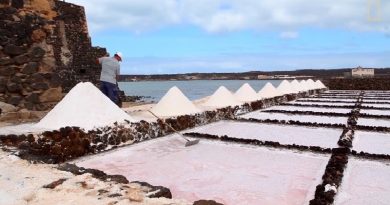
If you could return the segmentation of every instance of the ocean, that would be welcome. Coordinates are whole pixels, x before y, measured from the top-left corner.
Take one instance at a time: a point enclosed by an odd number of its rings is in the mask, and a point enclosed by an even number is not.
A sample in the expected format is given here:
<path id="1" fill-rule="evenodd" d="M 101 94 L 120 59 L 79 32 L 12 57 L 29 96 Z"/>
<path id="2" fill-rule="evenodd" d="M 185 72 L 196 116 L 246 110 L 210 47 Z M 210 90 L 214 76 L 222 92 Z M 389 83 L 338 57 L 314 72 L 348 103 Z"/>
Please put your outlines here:
<path id="1" fill-rule="evenodd" d="M 128 82 L 120 82 L 118 83 L 121 90 L 123 90 L 127 96 L 145 96 L 144 101 L 154 102 L 158 102 L 171 87 L 176 86 L 191 100 L 199 99 L 213 94 L 219 86 L 224 86 L 234 93 L 239 88 L 245 83 L 249 83 L 257 92 L 268 82 L 272 83 L 276 88 L 282 80 L 191 80 L 189 81 L 150 81 Z"/>

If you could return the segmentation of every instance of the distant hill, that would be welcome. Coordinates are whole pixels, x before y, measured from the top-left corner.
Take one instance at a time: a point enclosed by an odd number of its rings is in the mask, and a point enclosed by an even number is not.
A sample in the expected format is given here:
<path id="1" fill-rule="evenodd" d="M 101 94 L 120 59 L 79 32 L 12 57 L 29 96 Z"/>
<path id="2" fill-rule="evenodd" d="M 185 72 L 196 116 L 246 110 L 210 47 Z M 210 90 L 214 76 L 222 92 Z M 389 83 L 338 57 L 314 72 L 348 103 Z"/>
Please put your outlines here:
<path id="1" fill-rule="evenodd" d="M 237 73 L 196 73 L 174 74 L 167 74 L 145 75 L 120 75 L 120 81 L 144 81 L 167 80 L 223 80 L 252 79 L 258 79 L 258 75 L 266 75 L 271 76 L 278 75 L 301 76 L 312 76 L 316 78 L 326 78 L 339 77 L 343 76 L 344 72 L 348 72 L 353 68 L 343 68 L 339 69 L 306 69 L 290 71 L 272 71 L 268 72 L 262 71 L 253 71 Z M 375 68 L 375 75 L 380 76 L 390 76 L 390 68 Z"/>

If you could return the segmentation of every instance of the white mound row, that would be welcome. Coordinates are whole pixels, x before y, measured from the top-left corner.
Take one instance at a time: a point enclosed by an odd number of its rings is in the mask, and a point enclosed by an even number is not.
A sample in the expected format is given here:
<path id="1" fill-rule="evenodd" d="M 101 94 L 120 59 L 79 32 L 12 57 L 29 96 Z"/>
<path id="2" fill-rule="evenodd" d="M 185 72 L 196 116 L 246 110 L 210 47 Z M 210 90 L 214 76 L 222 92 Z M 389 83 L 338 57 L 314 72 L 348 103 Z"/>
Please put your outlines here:
<path id="1" fill-rule="evenodd" d="M 247 83 L 243 84 L 234 94 L 222 85 L 204 102 L 200 106 L 204 108 L 218 108 L 241 105 L 247 102 L 251 102 L 266 98 L 272 98 L 278 96 L 282 96 L 286 94 L 297 94 L 297 93 L 315 89 L 326 88 L 320 80 L 315 82 L 311 79 L 299 82 L 295 79 L 291 83 L 284 79 L 276 89 L 269 81 L 258 93 Z M 175 86 L 169 90 L 157 104 L 150 110 L 159 117 L 167 117 L 199 113 L 202 109 L 198 107 L 185 96 L 180 89 Z"/>

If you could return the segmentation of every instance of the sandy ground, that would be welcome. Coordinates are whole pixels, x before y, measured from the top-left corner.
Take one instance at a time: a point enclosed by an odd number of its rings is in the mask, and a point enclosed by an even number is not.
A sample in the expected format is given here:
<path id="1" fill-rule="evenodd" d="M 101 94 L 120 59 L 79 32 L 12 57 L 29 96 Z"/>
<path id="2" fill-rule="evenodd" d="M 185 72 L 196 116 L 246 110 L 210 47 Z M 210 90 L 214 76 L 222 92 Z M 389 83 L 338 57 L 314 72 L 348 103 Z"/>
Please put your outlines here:
<path id="1" fill-rule="evenodd" d="M 57 170 L 54 165 L 40 164 L 32 164 L 13 155 L 7 152 L 0 150 L 0 204 L 3 205 L 40 205 L 67 204 L 71 205 L 76 204 L 90 204 L 101 205 L 114 204 L 143 204 L 147 205 L 180 204 L 184 205 L 191 204 L 183 200 L 171 200 L 163 198 L 155 199 L 147 198 L 139 185 L 133 184 L 127 185 L 131 188 L 124 188 L 123 185 L 111 182 L 103 182 L 87 174 L 76 176 L 71 173 Z M 53 189 L 41 188 L 45 185 L 63 178 L 68 179 L 62 184 Z M 123 196 L 114 198 L 108 197 L 111 194 L 123 194 Z M 99 194 L 101 189 L 109 191 L 107 193 Z M 135 199 L 141 202 L 134 202 Z"/>

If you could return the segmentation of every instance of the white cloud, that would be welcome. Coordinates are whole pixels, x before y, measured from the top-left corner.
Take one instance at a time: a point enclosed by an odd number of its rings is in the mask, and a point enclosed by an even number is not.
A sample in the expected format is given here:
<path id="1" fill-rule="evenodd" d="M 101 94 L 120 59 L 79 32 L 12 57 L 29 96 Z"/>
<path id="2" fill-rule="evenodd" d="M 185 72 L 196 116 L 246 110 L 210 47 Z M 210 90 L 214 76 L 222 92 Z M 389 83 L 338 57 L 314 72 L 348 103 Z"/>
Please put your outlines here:
<path id="1" fill-rule="evenodd" d="M 299 37 L 299 33 L 297 32 L 289 31 L 284 32 L 280 33 L 280 37 L 284 39 L 295 39 Z"/>
<path id="2" fill-rule="evenodd" d="M 179 58 L 129 58 L 121 65 L 121 73 L 126 74 L 149 74 L 172 73 L 209 72 L 235 72 L 252 71 L 256 70 L 260 71 L 281 70 L 310 69 L 350 68 L 359 66 L 368 67 L 388 67 L 388 60 L 389 52 L 375 52 L 371 53 L 351 53 L 331 54 L 287 55 L 274 54 L 260 55 L 229 55 L 218 57 Z"/>
<path id="3" fill-rule="evenodd" d="M 318 0 L 314 1 L 300 0 L 181 0 L 96 0 L 92 1 L 88 0 L 70 0 L 70 2 L 85 6 L 91 29 L 124 28 L 134 32 L 141 32 L 160 28 L 166 26 L 181 24 L 188 24 L 198 26 L 209 32 L 224 32 L 235 31 L 244 29 L 261 30 L 270 30 L 283 31 L 298 30 L 302 27 L 311 27 L 377 31 L 381 31 L 386 26 L 390 24 L 390 12 L 384 12 L 390 10 L 390 1 L 381 1 L 380 9 L 381 17 L 381 22 L 372 22 L 368 20 L 369 5 L 367 0 L 346 0 L 340 1 Z"/>

